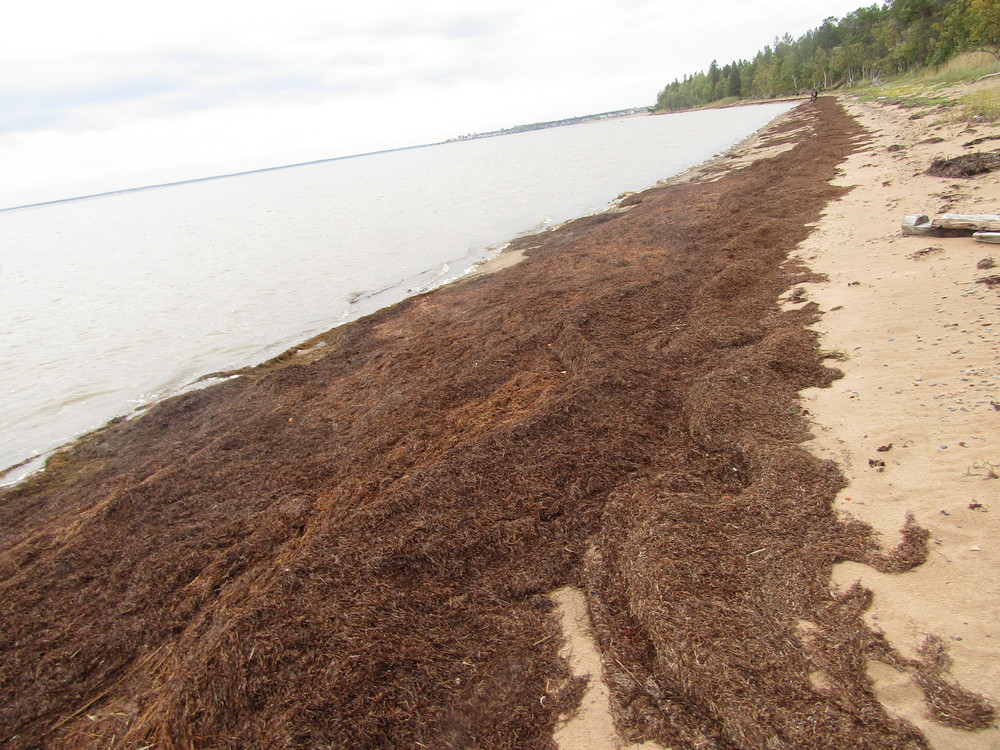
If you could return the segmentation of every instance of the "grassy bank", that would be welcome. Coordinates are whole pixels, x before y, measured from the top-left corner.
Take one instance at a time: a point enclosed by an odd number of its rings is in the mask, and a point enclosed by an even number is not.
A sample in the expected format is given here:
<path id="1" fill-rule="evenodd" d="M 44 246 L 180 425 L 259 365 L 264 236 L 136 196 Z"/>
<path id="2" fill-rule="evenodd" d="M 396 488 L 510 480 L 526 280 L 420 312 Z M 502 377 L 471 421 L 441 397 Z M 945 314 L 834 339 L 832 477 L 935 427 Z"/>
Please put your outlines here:
<path id="1" fill-rule="evenodd" d="M 1000 87 L 989 84 L 971 92 L 966 84 L 974 84 L 993 76 L 1000 77 L 1000 62 L 987 53 L 967 53 L 957 57 L 942 67 L 894 77 L 879 83 L 847 89 L 846 92 L 863 100 L 891 104 L 914 110 L 915 115 L 922 116 L 935 109 L 939 115 L 950 119 L 974 122 L 994 122 L 1000 119 Z"/>

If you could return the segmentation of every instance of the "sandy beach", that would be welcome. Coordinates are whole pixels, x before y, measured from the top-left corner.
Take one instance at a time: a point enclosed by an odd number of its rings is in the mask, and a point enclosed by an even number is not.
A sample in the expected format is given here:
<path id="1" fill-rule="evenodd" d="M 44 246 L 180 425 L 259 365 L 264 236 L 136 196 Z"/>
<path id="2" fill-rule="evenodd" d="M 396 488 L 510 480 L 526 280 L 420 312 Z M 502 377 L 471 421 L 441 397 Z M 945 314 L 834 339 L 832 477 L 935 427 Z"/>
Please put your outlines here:
<path id="1" fill-rule="evenodd" d="M 832 96 L 798 107 L 721 159 L 620 202 L 619 208 L 512 242 L 505 254 L 469 278 L 333 330 L 229 381 L 161 403 L 139 419 L 111 424 L 50 461 L 47 471 L 0 493 L 0 695 L 0 745 L 15 748 L 202 747 L 589 748 L 993 748 L 1000 745 L 993 712 L 1000 699 L 1000 589 L 995 585 L 1000 385 L 998 289 L 983 283 L 992 247 L 965 237 L 902 237 L 899 224 L 905 214 L 994 213 L 1000 201 L 996 177 L 942 178 L 924 175 L 932 158 L 989 148 L 1000 130 Z"/>
<path id="2" fill-rule="evenodd" d="M 811 412 L 815 436 L 810 449 L 837 462 L 850 483 L 837 497 L 837 510 L 872 525 L 891 546 L 908 513 L 931 535 L 927 562 L 901 575 L 885 575 L 851 562 L 834 571 L 834 585 L 843 588 L 858 580 L 875 594 L 864 620 L 909 659 L 917 659 L 926 638 L 939 638 L 945 644 L 955 682 L 988 698 L 993 707 L 1000 701 L 1000 588 L 997 584 L 1000 481 L 995 481 L 1000 457 L 1000 319 L 997 289 L 981 282 L 995 273 L 987 259 L 1000 259 L 1000 248 L 965 237 L 903 237 L 899 225 L 905 214 L 993 214 L 1000 211 L 1000 183 L 993 172 L 965 178 L 927 176 L 932 160 L 991 150 L 1000 131 L 998 125 L 957 122 L 941 109 L 913 120 L 911 110 L 889 106 L 868 105 L 845 99 L 849 111 L 873 134 L 869 146 L 846 160 L 837 184 L 859 186 L 831 206 L 796 256 L 827 277 L 825 282 L 804 285 L 805 295 L 825 312 L 817 325 L 822 348 L 845 355 L 838 365 L 846 375 L 826 389 L 806 392 L 803 403 Z M 891 712 L 917 725 L 935 748 L 982 749 L 1000 747 L 997 728 L 968 733 L 937 723 L 912 673 L 872 660 L 868 670 L 880 698 Z M 1000 85 L 993 78 L 979 87 Z"/>

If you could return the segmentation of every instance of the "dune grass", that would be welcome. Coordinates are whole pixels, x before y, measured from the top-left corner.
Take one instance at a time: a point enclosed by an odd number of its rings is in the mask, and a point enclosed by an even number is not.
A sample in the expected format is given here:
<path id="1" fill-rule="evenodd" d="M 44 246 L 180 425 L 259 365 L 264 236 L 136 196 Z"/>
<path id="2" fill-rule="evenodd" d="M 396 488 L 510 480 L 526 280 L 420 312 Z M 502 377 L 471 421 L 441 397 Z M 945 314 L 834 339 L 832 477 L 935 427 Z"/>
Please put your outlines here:
<path id="1" fill-rule="evenodd" d="M 1000 121 L 1000 84 L 998 87 L 993 89 L 974 92 L 964 95 L 959 101 L 962 118 L 974 122 L 995 122 Z"/>
<path id="2" fill-rule="evenodd" d="M 919 73 L 909 75 L 916 81 L 928 84 L 949 85 L 975 81 L 985 76 L 1000 72 L 1000 63 L 990 53 L 980 52 L 968 52 L 957 56 L 944 65 L 937 68 L 928 68 Z"/>
<path id="3" fill-rule="evenodd" d="M 880 83 L 856 87 L 850 92 L 863 100 L 893 104 L 913 110 L 915 115 L 937 114 L 945 119 L 956 119 L 976 122 L 1000 120 L 1000 63 L 987 53 L 975 52 L 960 55 L 939 68 L 930 68 L 889 78 Z M 998 74 L 995 87 L 967 93 L 955 90 L 959 85 L 973 83 L 993 74 Z"/>

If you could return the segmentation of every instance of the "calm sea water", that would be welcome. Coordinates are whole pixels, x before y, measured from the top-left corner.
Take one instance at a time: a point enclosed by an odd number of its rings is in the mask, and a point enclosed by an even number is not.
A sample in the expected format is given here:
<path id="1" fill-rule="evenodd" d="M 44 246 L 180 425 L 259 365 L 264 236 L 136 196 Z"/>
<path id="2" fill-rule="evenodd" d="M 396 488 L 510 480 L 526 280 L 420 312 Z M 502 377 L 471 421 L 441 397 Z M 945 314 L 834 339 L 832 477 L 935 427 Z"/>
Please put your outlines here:
<path id="1" fill-rule="evenodd" d="M 711 157 L 761 127 L 792 105 L 782 103 L 663 116 L 642 116 L 349 158 L 178 185 L 150 188 L 0 212 L 0 469 L 48 452 L 106 421 L 178 392 L 204 374 L 257 363 L 318 332 L 457 277 L 517 235 L 602 210 L 621 192 L 643 188 Z M 0 478 L 9 483 L 25 472 L 25 468 Z"/>

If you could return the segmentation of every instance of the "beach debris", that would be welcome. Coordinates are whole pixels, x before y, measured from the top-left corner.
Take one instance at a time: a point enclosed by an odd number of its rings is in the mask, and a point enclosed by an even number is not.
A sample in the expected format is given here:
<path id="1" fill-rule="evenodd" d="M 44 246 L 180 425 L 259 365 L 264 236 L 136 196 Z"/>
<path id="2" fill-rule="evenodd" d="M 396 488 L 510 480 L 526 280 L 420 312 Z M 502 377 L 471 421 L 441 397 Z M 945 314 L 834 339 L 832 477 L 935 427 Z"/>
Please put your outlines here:
<path id="1" fill-rule="evenodd" d="M 986 468 L 985 479 L 996 479 L 1000 478 L 997 472 L 998 466 L 988 461 L 983 461 L 981 465 L 975 465 L 974 468 Z"/>
<path id="2" fill-rule="evenodd" d="M 886 452 L 892 449 L 894 443 L 890 443 L 877 447 L 876 450 L 878 452 Z"/>
<path id="3" fill-rule="evenodd" d="M 635 192 L 629 191 L 620 194 L 617 198 L 619 207 L 624 208 L 636 205 L 642 203 L 642 197 Z"/>
<path id="4" fill-rule="evenodd" d="M 930 219 L 927 215 L 919 214 L 912 214 L 904 217 L 901 225 L 903 234 L 911 236 L 966 236 L 978 233 L 995 233 L 1000 232 L 1000 214 L 957 214 L 945 213 Z"/>
<path id="5" fill-rule="evenodd" d="M 917 260 L 925 258 L 933 254 L 943 252 L 944 247 L 930 246 L 914 252 L 907 256 L 912 259 Z"/>
<path id="6" fill-rule="evenodd" d="M 869 459 L 868 462 L 870 467 L 874 468 L 879 472 L 883 471 L 886 465 L 884 460 L 878 459 Z"/>
<path id="7" fill-rule="evenodd" d="M 975 510 L 982 509 L 983 507 L 982 503 L 977 502 L 973 502 L 968 505 L 969 510 Z"/>
<path id="8" fill-rule="evenodd" d="M 937 636 L 926 636 L 924 641 L 917 650 L 918 660 L 907 660 L 906 665 L 924 694 L 931 718 L 946 726 L 965 730 L 983 729 L 991 725 L 995 718 L 995 711 L 987 699 L 977 693 L 962 688 L 946 677 L 953 663 L 945 649 L 943 640 Z M 981 551 L 977 545 L 969 551 Z"/>
<path id="9" fill-rule="evenodd" d="M 996 263 L 993 257 L 986 257 L 977 262 L 976 267 L 977 269 L 982 270 L 990 269 L 995 267 Z"/>
<path id="10" fill-rule="evenodd" d="M 788 297 L 787 301 L 792 304 L 798 304 L 806 301 L 806 291 L 804 287 L 796 287 Z"/>
<path id="11" fill-rule="evenodd" d="M 994 135 L 977 138 L 961 145 L 965 148 L 970 148 L 974 146 L 979 145 L 984 142 L 988 140 L 1000 140 L 1000 136 Z"/>
<path id="12" fill-rule="evenodd" d="M 979 284 L 984 284 L 987 288 L 991 289 L 996 286 L 1000 285 L 1000 275 L 995 274 L 975 280 Z"/>
<path id="13" fill-rule="evenodd" d="M 928 530 L 918 525 L 912 513 L 907 513 L 905 522 L 900 531 L 901 540 L 893 549 L 885 551 L 872 550 L 866 562 L 881 573 L 901 573 L 912 569 L 924 563 L 927 559 L 928 549 L 927 543 L 930 538 L 930 534 Z"/>
<path id="14" fill-rule="evenodd" d="M 1000 244 L 1000 232 L 990 232 L 982 231 L 973 233 L 973 238 L 979 241 L 994 244 Z"/>
<path id="15" fill-rule="evenodd" d="M 966 472 L 964 476 L 969 477 L 981 477 L 986 480 L 995 479 L 1000 478 L 1000 474 L 996 471 L 1000 469 L 1000 465 L 996 465 L 988 461 L 980 461 L 972 464 Z M 986 470 L 982 472 L 979 470 Z"/>
<path id="16" fill-rule="evenodd" d="M 903 235 L 912 236 L 922 236 L 931 234 L 933 230 L 928 216 L 916 214 L 917 215 L 908 215 L 904 217 L 901 225 Z"/>
<path id="17" fill-rule="evenodd" d="M 969 177 L 988 172 L 1000 168 L 1000 152 L 994 151 L 987 152 L 977 152 L 954 157 L 949 159 L 941 158 L 934 159 L 926 172 L 928 175 L 943 177 Z"/>

